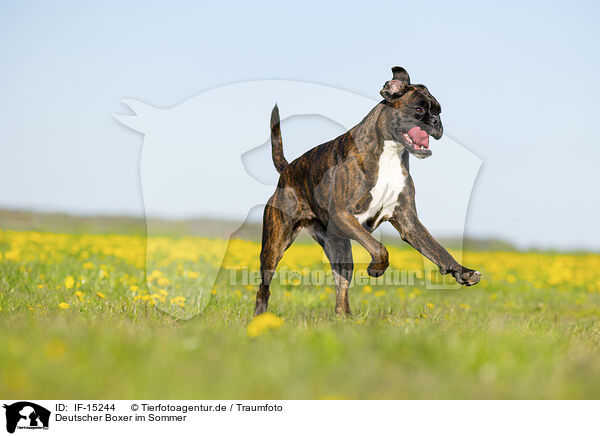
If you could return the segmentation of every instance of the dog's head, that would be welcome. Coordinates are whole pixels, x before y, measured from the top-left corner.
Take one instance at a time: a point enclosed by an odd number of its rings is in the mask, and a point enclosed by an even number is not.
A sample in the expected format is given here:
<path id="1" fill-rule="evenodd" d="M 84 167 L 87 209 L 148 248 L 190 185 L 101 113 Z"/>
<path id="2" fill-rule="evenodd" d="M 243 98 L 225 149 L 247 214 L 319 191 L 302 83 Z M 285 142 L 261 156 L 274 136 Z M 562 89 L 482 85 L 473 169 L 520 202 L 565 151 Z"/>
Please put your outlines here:
<path id="1" fill-rule="evenodd" d="M 426 87 L 422 85 L 411 85 L 409 76 L 405 69 L 397 66 L 392 68 L 393 78 L 385 83 L 380 93 L 384 99 L 382 103 L 383 107 L 379 120 L 379 127 L 385 139 L 390 139 L 402 144 L 411 153 L 419 158 L 426 158 L 432 154 L 429 144 L 429 136 L 439 140 L 444 132 L 440 116 L 441 107 L 437 100 L 431 95 Z"/>

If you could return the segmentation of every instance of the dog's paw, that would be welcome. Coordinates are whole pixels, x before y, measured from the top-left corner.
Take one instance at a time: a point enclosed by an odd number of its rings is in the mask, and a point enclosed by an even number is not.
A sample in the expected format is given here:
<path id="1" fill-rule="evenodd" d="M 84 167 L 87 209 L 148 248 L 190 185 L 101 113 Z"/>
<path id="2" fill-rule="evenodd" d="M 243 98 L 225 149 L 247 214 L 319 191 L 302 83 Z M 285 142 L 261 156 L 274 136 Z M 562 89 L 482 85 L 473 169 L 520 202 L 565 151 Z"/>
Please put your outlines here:
<path id="1" fill-rule="evenodd" d="M 377 263 L 373 261 L 368 265 L 367 271 L 368 275 L 375 278 L 382 276 L 389 265 L 389 262 L 386 260 L 385 262 L 381 262 Z"/>
<path id="2" fill-rule="evenodd" d="M 344 316 L 351 317 L 352 315 L 351 309 L 350 309 L 349 305 L 345 304 L 347 305 L 336 305 L 335 310 L 336 315 L 340 316 Z"/>
<path id="3" fill-rule="evenodd" d="M 469 286 L 475 285 L 480 281 L 481 277 L 481 272 L 462 267 L 459 271 L 454 272 L 453 275 L 458 283 L 462 285 Z"/>
<path id="4" fill-rule="evenodd" d="M 262 314 L 266 312 L 268 307 L 267 303 L 257 302 L 255 309 L 254 316 L 257 316 Z"/>

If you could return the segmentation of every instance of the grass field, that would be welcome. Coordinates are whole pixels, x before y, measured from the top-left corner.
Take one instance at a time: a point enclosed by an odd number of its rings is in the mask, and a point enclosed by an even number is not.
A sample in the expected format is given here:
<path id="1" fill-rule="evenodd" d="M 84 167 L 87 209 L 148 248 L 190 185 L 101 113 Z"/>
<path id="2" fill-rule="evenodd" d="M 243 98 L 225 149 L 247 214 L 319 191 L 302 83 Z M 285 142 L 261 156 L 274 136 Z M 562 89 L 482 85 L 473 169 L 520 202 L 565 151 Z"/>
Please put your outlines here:
<path id="1" fill-rule="evenodd" d="M 432 291 L 421 284 L 424 275 L 415 274 L 414 284 L 356 284 L 351 290 L 352 318 L 341 318 L 333 315 L 334 291 L 327 283 L 315 285 L 302 281 L 311 271 L 324 269 L 322 250 L 314 244 L 294 244 L 286 254 L 280 267 L 301 273 L 274 282 L 269 316 L 253 321 L 252 312 L 256 287 L 250 284 L 231 284 L 230 266 L 258 269 L 259 244 L 241 240 L 231 242 L 223 266 L 217 254 L 227 242 L 200 238 L 149 238 L 148 254 L 157 264 L 147 271 L 151 287 L 146 286 L 146 238 L 138 235 L 95 235 L 2 230 L 0 234 L 0 398 L 52 398 L 162 398 L 286 398 L 600 398 L 600 255 L 502 252 L 465 252 L 462 263 L 482 271 L 484 279 L 477 287 Z M 409 247 L 390 247 L 391 265 L 386 277 L 399 270 L 423 271 L 422 257 Z M 357 274 L 365 273 L 366 252 L 356 247 Z M 214 286 L 208 285 L 205 268 L 214 270 L 223 267 Z"/>

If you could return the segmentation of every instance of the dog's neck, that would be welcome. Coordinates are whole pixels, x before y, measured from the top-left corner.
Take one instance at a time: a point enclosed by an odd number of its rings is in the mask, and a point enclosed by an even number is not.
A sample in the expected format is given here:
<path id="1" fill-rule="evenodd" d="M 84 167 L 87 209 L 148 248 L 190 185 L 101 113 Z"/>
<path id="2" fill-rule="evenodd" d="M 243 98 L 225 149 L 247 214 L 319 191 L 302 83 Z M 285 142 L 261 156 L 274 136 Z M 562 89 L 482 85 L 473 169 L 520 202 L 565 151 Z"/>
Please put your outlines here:
<path id="1" fill-rule="evenodd" d="M 377 104 L 361 122 L 347 132 L 354 138 L 358 152 L 364 156 L 372 156 L 378 159 L 385 148 L 396 150 L 400 156 L 401 162 L 406 171 L 409 172 L 409 152 L 405 149 L 404 145 L 391 139 L 386 139 L 384 134 L 378 126 L 379 117 L 383 108 L 381 104 Z"/>

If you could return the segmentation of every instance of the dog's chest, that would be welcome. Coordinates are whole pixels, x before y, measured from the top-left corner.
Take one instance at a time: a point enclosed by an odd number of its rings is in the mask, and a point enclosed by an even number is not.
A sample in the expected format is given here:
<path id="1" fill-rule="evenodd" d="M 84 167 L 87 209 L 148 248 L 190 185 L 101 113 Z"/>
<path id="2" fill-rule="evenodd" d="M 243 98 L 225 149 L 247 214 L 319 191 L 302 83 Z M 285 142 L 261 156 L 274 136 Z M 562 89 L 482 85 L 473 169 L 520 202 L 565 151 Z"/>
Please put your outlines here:
<path id="1" fill-rule="evenodd" d="M 375 218 L 374 222 L 371 224 L 373 228 L 377 227 L 383 220 L 391 217 L 398 201 L 398 197 L 404 188 L 406 179 L 403 170 L 401 160 L 402 146 L 393 141 L 385 141 L 383 149 L 379 159 L 379 165 L 377 179 L 375 184 L 370 192 L 372 199 L 367 209 L 363 212 L 355 215 L 360 224 L 364 224 L 370 219 Z"/>

